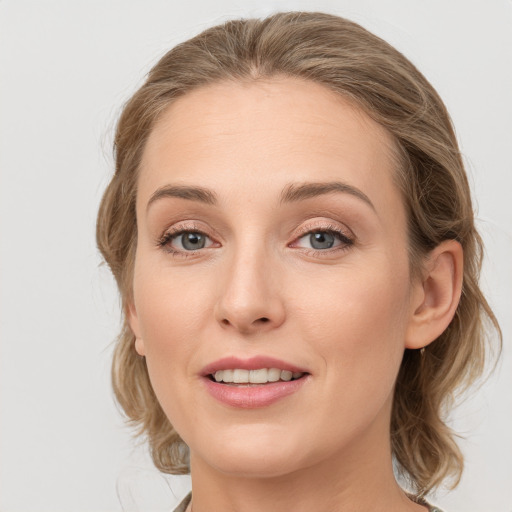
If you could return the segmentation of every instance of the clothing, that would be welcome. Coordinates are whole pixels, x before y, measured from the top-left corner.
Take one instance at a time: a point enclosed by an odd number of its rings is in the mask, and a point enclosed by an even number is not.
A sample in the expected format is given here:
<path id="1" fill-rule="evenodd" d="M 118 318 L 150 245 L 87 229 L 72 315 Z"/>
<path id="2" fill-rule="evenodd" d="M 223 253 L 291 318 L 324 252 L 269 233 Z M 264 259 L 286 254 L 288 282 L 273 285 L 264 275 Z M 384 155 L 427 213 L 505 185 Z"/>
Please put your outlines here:
<path id="1" fill-rule="evenodd" d="M 191 493 L 189 493 L 178 506 L 174 511 L 175 512 L 185 512 L 187 507 L 188 506 L 190 502 L 192 497 Z M 416 500 L 417 503 L 424 505 L 428 507 L 429 512 L 442 512 L 442 510 L 436 507 L 432 506 L 423 500 Z"/>
<path id="2" fill-rule="evenodd" d="M 192 496 L 190 492 L 182 501 L 174 511 L 175 512 L 185 512 L 187 507 L 189 505 Z"/>
<path id="3" fill-rule="evenodd" d="M 417 498 L 413 495 L 409 494 L 406 495 L 413 501 L 418 504 L 428 507 L 428 511 L 431 512 L 443 512 L 442 510 L 429 504 L 425 499 L 421 498 Z"/>

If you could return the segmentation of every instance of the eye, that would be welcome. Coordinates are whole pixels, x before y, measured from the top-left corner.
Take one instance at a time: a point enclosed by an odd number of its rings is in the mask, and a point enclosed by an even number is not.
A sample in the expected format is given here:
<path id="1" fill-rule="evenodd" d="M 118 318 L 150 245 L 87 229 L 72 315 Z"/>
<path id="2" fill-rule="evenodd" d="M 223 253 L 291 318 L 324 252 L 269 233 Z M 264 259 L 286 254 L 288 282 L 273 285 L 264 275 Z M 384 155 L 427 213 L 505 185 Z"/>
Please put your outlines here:
<path id="1" fill-rule="evenodd" d="M 327 232 L 315 232 L 306 236 L 310 239 L 308 241 L 313 249 L 329 249 L 333 247 L 336 241 L 334 234 Z"/>
<path id="2" fill-rule="evenodd" d="M 185 231 L 183 230 L 178 232 L 170 232 L 165 234 L 159 242 L 160 246 L 164 247 L 171 252 L 190 252 L 210 247 L 215 243 L 207 235 L 199 231 Z"/>
<path id="3" fill-rule="evenodd" d="M 319 229 L 317 230 L 311 231 L 300 237 L 294 245 L 296 247 L 321 251 L 332 249 L 340 248 L 352 245 L 353 241 L 344 234 L 336 230 L 323 230 Z"/>
<path id="4" fill-rule="evenodd" d="M 201 233 L 197 232 L 185 232 L 175 237 L 173 240 L 177 245 L 181 245 L 180 249 L 191 250 L 196 250 L 204 248 L 209 240 L 207 236 Z"/>

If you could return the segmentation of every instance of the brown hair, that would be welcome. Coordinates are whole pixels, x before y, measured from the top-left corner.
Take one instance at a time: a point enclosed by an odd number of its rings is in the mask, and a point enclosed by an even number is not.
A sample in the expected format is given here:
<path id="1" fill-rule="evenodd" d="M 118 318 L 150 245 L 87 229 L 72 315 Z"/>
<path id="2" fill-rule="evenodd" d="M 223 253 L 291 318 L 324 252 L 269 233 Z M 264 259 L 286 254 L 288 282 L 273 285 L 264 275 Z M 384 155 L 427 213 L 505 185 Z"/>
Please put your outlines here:
<path id="1" fill-rule="evenodd" d="M 319 13 L 280 13 L 262 20 L 235 20 L 209 29 L 169 51 L 150 72 L 145 82 L 125 106 L 117 126 L 115 141 L 116 170 L 101 202 L 97 225 L 97 242 L 117 281 L 125 311 L 132 298 L 132 278 L 137 235 L 135 205 L 138 169 L 146 141 L 157 119 L 172 101 L 196 88 L 218 81 L 256 80 L 281 75 L 314 81 L 348 98 L 394 136 L 400 163 L 396 178 L 404 200 L 408 217 L 411 270 L 417 272 L 424 256 L 445 239 L 458 239 L 464 250 L 463 293 L 453 321 L 441 336 L 422 351 L 406 350 L 396 384 L 391 423 L 391 444 L 397 466 L 417 494 L 423 495 L 451 476 L 457 485 L 463 466 L 462 455 L 445 420 L 457 392 L 466 389 L 482 372 L 488 347 L 486 324 L 492 326 L 501 334 L 496 320 L 479 288 L 478 281 L 482 258 L 482 241 L 475 228 L 469 187 L 452 125 L 447 110 L 433 87 L 407 59 L 390 45 L 353 22 L 331 15 Z M 165 473 L 188 472 L 187 449 L 161 409 L 150 384 L 145 360 L 135 352 L 133 334 L 125 318 L 123 329 L 118 339 L 113 359 L 112 378 L 116 397 L 129 419 L 147 435 L 155 465 Z"/>

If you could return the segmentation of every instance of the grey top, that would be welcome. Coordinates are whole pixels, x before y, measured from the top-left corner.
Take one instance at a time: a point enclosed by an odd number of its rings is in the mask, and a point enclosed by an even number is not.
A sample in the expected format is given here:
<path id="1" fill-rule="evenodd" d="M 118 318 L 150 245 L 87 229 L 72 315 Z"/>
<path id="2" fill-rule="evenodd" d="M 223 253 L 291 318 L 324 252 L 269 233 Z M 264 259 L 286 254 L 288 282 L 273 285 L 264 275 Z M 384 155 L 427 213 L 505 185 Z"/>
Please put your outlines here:
<path id="1" fill-rule="evenodd" d="M 191 493 L 189 493 L 178 506 L 174 511 L 175 512 L 185 512 L 187 507 L 188 506 L 190 502 L 192 497 Z M 422 500 L 414 500 L 419 504 L 424 505 L 428 507 L 429 512 L 442 512 L 442 510 L 427 503 L 426 501 Z"/>
<path id="2" fill-rule="evenodd" d="M 182 501 L 174 511 L 175 512 L 185 512 L 187 507 L 189 505 L 192 496 L 190 492 Z"/>

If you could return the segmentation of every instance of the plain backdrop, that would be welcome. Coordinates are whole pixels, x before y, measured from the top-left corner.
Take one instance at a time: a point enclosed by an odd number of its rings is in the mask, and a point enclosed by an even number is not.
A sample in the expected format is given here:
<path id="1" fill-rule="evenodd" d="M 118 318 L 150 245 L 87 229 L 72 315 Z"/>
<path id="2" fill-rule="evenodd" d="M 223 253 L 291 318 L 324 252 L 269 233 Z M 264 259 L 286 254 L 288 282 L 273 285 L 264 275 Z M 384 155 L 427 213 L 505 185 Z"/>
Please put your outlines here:
<path id="1" fill-rule="evenodd" d="M 263 16 L 279 10 L 322 10 L 348 17 L 380 35 L 406 54 L 438 89 L 453 117 L 474 191 L 479 225 L 487 247 L 482 283 L 504 330 L 504 349 L 500 364 L 483 387 L 474 391 L 453 415 L 452 423 L 459 432 L 468 467 L 457 491 L 441 491 L 431 500 L 449 512 L 512 512 L 512 356 L 511 352 L 512 282 L 512 149 L 512 2 L 508 0 L 293 0 L 189 0 L 185 2 L 166 0 L 0 0 L 0 335 L 0 508 L 1 512 L 138 511 L 169 511 L 187 490 L 188 478 L 165 478 L 154 470 L 143 447 L 137 447 L 114 404 L 108 378 L 112 343 L 119 327 L 119 306 L 116 288 L 106 267 L 101 267 L 94 239 L 95 217 L 100 197 L 112 171 L 111 147 L 113 127 L 122 105 L 141 82 L 152 64 L 170 47 L 209 26 L 233 17 Z"/>

